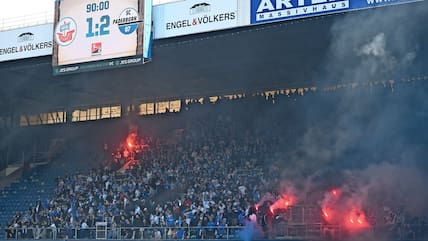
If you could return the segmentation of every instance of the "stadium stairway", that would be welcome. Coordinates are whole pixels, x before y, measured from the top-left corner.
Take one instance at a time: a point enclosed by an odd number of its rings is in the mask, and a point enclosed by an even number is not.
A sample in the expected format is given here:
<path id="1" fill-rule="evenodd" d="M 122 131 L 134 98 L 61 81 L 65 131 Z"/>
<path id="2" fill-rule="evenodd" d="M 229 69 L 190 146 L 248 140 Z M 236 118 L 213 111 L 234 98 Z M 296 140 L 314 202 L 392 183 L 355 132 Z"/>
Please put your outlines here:
<path id="1" fill-rule="evenodd" d="M 4 228 L 7 223 L 11 221 L 16 212 L 26 213 L 31 207 L 34 207 L 37 201 L 52 200 L 56 186 L 56 178 L 69 174 L 84 171 L 99 165 L 98 161 L 88 162 L 88 157 L 94 157 L 86 153 L 81 156 L 73 150 L 66 153 L 46 164 L 36 166 L 21 175 L 22 176 L 8 186 L 7 186 L 0 190 L 0 240 L 5 238 Z M 95 160 L 93 158 L 89 160 Z"/>
<path id="2" fill-rule="evenodd" d="M 0 191 L 0 222 L 1 226 L 0 235 L 0 239 L 4 238 L 4 228 L 12 219 L 16 212 L 26 213 L 30 207 L 34 207 L 37 200 L 46 200 L 51 198 L 54 192 L 56 185 L 54 177 L 59 174 L 51 164 L 45 164 L 47 165 L 38 166 L 32 169 L 27 173 L 22 175 L 19 179 Z"/>

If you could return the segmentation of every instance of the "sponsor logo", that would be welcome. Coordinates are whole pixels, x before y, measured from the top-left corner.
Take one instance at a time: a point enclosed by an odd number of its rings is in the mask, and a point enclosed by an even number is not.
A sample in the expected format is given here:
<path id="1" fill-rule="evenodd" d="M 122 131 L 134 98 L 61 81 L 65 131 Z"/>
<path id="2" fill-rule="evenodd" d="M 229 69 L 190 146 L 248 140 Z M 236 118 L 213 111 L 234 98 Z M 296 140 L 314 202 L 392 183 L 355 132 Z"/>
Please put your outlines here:
<path id="1" fill-rule="evenodd" d="M 272 20 L 288 18 L 297 18 L 301 16 L 310 15 L 314 15 L 331 12 L 344 10 L 345 9 L 349 9 L 349 0 L 253 0 L 255 4 L 253 4 L 253 14 L 255 14 L 255 22 Z"/>
<path id="2" fill-rule="evenodd" d="M 100 55 L 102 51 L 102 43 L 100 42 L 95 42 L 97 43 L 92 43 L 91 46 L 91 52 L 92 56 L 96 55 Z"/>
<path id="3" fill-rule="evenodd" d="M 117 24 L 120 32 L 123 34 L 128 35 L 134 33 L 142 21 L 140 18 L 137 10 L 133 8 L 125 8 L 121 13 L 118 18 L 113 20 L 113 24 Z"/>
<path id="4" fill-rule="evenodd" d="M 226 22 L 235 20 L 237 15 L 235 11 L 220 13 L 214 13 L 210 14 L 211 10 L 211 5 L 207 3 L 203 2 L 204 3 L 193 4 L 189 9 L 189 15 L 197 15 L 190 19 L 184 19 L 175 21 L 167 22 L 165 26 L 166 30 L 170 30 L 191 27 L 196 27 L 194 26 L 209 24 L 221 22 Z"/>
<path id="5" fill-rule="evenodd" d="M 0 48 L 0 55 L 16 54 L 19 53 L 35 51 L 41 50 L 52 47 L 52 41 L 36 42 L 32 42 L 35 38 L 35 34 L 34 34 L 30 32 L 24 32 L 26 33 L 22 33 L 17 36 L 17 43 L 19 43 L 15 46 L 11 46 L 3 48 Z M 23 43 L 25 42 L 29 42 L 30 43 Z"/>
<path id="6" fill-rule="evenodd" d="M 200 3 L 193 5 L 190 9 L 190 15 L 198 14 L 202 13 L 206 13 L 211 11 L 211 5 L 207 3 Z"/>
<path id="7" fill-rule="evenodd" d="M 32 43 L 24 44 L 24 45 L 8 47 L 4 48 L 0 48 L 0 55 L 16 54 L 17 53 L 34 51 L 41 50 L 52 47 L 52 41 L 48 41 L 46 42 Z"/>
<path id="8" fill-rule="evenodd" d="M 77 30 L 77 26 L 74 20 L 73 19 L 69 17 L 65 17 L 59 21 L 55 29 L 55 40 L 58 45 L 65 46 L 70 45 L 74 40 L 76 36 Z"/>
<path id="9" fill-rule="evenodd" d="M 143 59 L 138 57 L 136 58 L 132 58 L 128 59 L 120 60 L 120 62 L 118 62 L 118 65 L 136 64 L 141 62 L 142 60 Z"/>
<path id="10" fill-rule="evenodd" d="M 30 41 L 34 40 L 34 34 L 30 32 L 25 32 L 27 33 L 23 33 L 19 35 L 18 34 L 17 41 L 18 43 L 23 42 Z"/>
<path id="11" fill-rule="evenodd" d="M 56 71 L 60 73 L 73 72 L 79 70 L 79 66 L 73 66 L 71 67 L 66 67 L 60 68 Z"/>

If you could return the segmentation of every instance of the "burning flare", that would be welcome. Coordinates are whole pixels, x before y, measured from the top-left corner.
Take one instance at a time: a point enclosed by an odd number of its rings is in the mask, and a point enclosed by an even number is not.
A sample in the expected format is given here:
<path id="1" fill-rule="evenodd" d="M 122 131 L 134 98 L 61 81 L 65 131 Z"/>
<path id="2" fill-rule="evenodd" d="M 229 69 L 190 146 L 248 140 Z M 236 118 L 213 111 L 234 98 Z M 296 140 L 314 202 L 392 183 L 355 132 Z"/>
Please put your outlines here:
<path id="1" fill-rule="evenodd" d="M 271 212 L 274 213 L 275 210 L 280 209 L 286 209 L 291 206 L 295 204 L 295 197 L 290 194 L 284 194 L 286 195 L 281 195 L 281 198 L 274 202 L 270 207 Z"/>
<path id="2" fill-rule="evenodd" d="M 353 207 L 349 213 L 346 216 L 344 225 L 348 231 L 352 232 L 361 231 L 370 227 L 370 225 L 366 218 L 366 216 L 364 212 L 359 208 L 355 207 Z"/>

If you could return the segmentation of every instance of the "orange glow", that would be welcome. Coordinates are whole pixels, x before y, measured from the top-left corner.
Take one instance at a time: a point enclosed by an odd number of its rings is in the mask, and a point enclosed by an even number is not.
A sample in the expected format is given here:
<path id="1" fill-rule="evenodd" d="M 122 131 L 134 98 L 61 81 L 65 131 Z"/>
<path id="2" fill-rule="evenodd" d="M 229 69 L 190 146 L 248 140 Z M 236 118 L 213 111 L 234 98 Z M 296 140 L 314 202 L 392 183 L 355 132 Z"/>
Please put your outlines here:
<path id="1" fill-rule="evenodd" d="M 331 189 L 330 192 L 331 196 L 335 198 L 339 198 L 341 194 L 341 190 L 337 188 L 333 188 L 335 189 Z"/>
<path id="2" fill-rule="evenodd" d="M 329 216 L 327 212 L 325 211 L 323 211 L 323 213 L 324 217 L 328 218 Z"/>
<path id="3" fill-rule="evenodd" d="M 293 196 L 289 195 L 283 195 L 283 196 L 270 206 L 270 209 L 272 210 L 272 214 L 276 209 L 286 209 L 291 206 L 295 203 L 295 199 Z"/>
<path id="4" fill-rule="evenodd" d="M 136 144 L 137 142 L 138 144 L 138 139 L 137 139 L 138 137 L 136 133 L 130 133 L 126 139 L 126 144 L 128 147 L 129 148 L 134 148 Z"/>
<path id="5" fill-rule="evenodd" d="M 366 219 L 366 217 L 364 213 L 361 209 L 357 208 L 352 208 L 351 212 L 346 216 L 348 221 L 346 223 L 345 221 L 345 226 L 348 231 L 353 232 L 358 232 L 370 227 L 370 225 Z"/>
<path id="6" fill-rule="evenodd" d="M 334 215 L 333 215 L 333 211 L 331 209 L 327 208 L 322 208 L 322 216 L 325 221 L 330 223 L 331 222 L 333 221 L 333 216 L 336 216 Z"/>
<path id="7" fill-rule="evenodd" d="M 126 150 L 123 151 L 123 156 L 126 158 L 130 157 L 129 156 L 129 152 Z"/>
<path id="8" fill-rule="evenodd" d="M 321 215 L 325 221 L 329 223 L 333 223 L 337 224 L 342 219 L 343 221 L 344 216 L 335 208 L 337 205 L 340 198 L 340 189 L 336 188 L 332 188 L 325 193 L 321 208 Z"/>

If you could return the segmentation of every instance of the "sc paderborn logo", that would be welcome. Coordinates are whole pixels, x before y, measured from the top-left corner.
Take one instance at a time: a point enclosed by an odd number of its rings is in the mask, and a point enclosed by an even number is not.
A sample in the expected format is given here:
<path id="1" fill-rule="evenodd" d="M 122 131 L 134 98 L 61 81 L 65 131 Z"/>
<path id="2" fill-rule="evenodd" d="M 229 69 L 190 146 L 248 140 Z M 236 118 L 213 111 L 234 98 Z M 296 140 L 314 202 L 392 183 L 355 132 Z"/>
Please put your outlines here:
<path id="1" fill-rule="evenodd" d="M 127 8 L 123 10 L 118 18 L 113 20 L 113 24 L 117 24 L 120 32 L 123 34 L 127 35 L 131 34 L 136 31 L 140 22 L 143 22 L 140 18 L 137 10 L 133 8 Z"/>
<path id="2" fill-rule="evenodd" d="M 59 21 L 55 29 L 55 40 L 58 45 L 62 46 L 66 46 L 72 43 L 74 40 L 76 36 L 77 32 L 77 26 L 74 20 L 75 19 L 73 19 L 69 17 L 65 17 Z"/>

